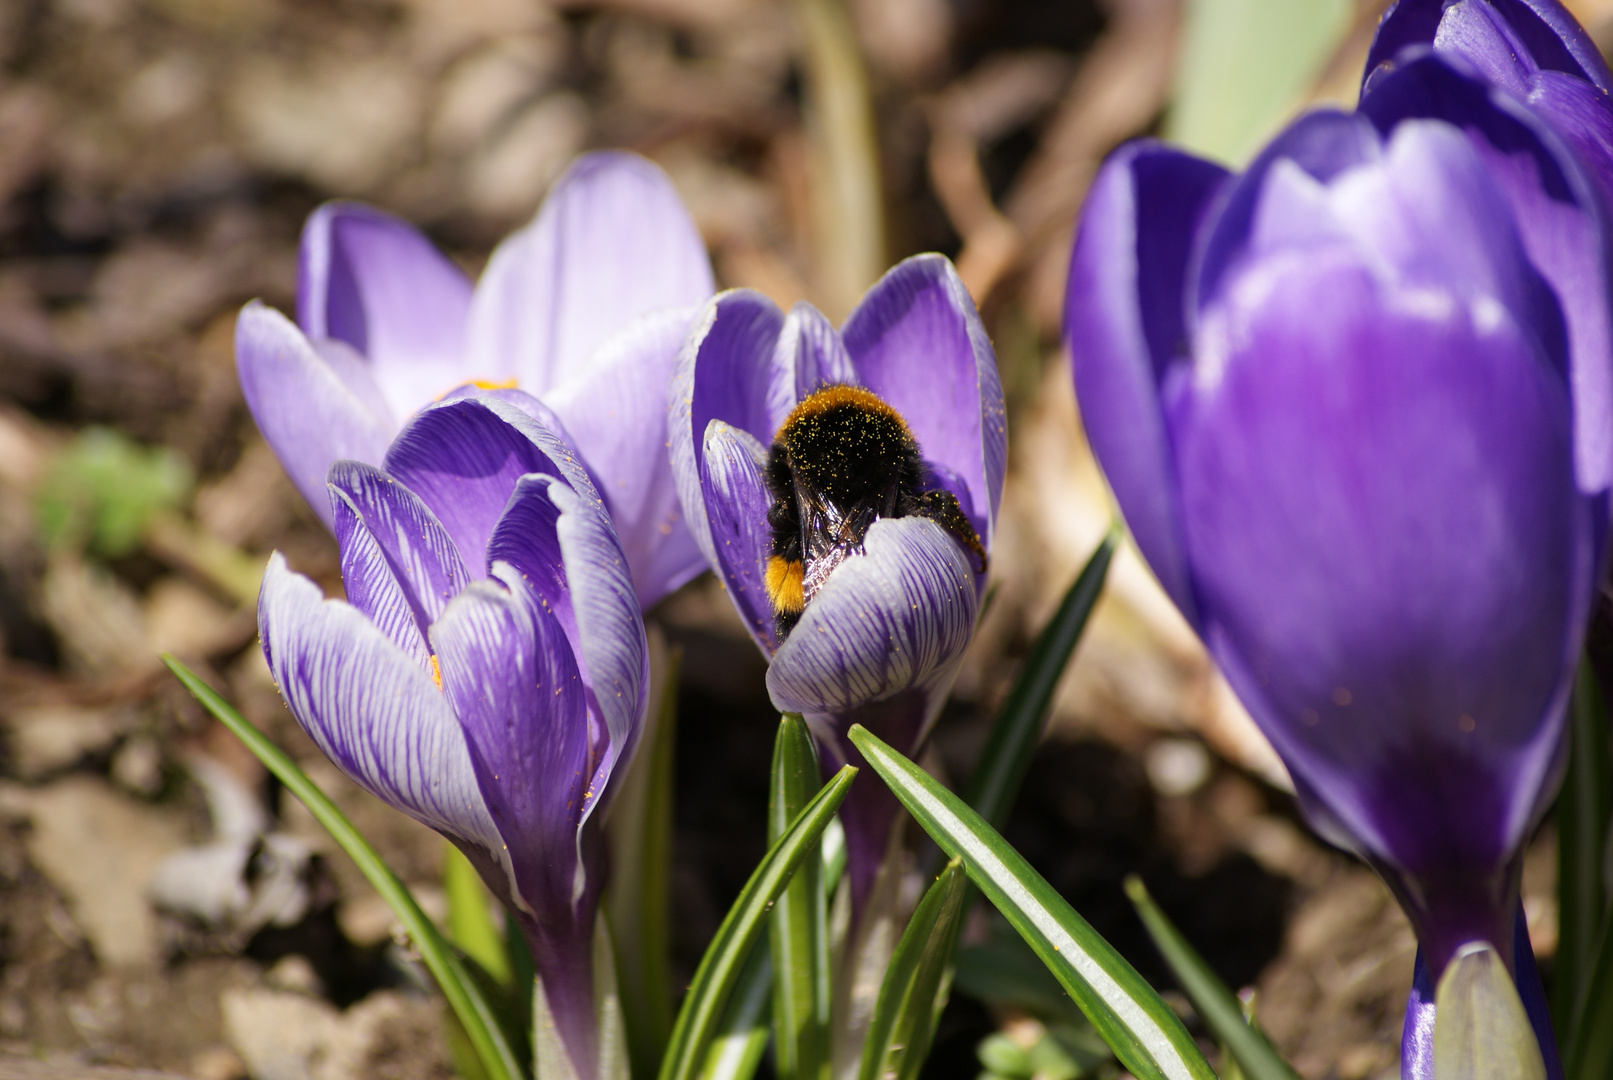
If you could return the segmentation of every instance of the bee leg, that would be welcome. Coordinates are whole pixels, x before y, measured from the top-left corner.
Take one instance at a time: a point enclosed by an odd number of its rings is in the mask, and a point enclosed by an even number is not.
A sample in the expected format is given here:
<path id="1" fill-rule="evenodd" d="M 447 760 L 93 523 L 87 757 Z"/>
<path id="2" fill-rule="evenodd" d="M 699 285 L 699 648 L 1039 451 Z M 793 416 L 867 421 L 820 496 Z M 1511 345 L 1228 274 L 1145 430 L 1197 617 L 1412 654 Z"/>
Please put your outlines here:
<path id="1" fill-rule="evenodd" d="M 974 528 L 962 511 L 957 498 L 950 492 L 943 490 L 932 490 L 918 494 L 907 511 L 910 514 L 927 518 L 940 525 L 974 556 L 976 573 L 985 573 L 988 565 L 988 557 Z"/>

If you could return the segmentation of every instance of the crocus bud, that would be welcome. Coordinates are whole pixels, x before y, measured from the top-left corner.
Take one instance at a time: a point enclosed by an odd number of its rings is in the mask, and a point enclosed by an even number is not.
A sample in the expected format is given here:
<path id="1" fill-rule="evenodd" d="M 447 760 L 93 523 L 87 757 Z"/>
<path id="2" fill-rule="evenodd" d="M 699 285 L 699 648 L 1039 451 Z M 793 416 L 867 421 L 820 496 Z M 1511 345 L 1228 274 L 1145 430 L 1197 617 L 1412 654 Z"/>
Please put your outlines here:
<path id="1" fill-rule="evenodd" d="M 1140 548 L 1289 769 L 1305 812 L 1322 834 L 1357 851 L 1381 872 L 1410 916 L 1435 983 L 1461 949 L 1482 941 L 1513 969 L 1520 851 L 1560 780 L 1566 704 L 1601 561 L 1613 460 L 1606 240 L 1599 201 L 1576 160 L 1534 114 L 1479 78 L 1425 53 L 1384 74 L 1356 114 L 1313 112 L 1282 133 L 1241 176 L 1148 141 L 1121 148 L 1100 171 L 1084 210 L 1071 264 L 1065 328 L 1084 425 Z"/>

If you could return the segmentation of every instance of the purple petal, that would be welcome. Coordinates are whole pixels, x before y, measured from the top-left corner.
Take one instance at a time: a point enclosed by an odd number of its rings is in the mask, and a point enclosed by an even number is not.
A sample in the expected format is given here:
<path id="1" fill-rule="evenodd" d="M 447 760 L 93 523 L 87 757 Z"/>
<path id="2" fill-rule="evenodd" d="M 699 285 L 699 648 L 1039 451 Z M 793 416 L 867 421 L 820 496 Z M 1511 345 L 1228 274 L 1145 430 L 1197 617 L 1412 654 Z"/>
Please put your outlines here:
<path id="1" fill-rule="evenodd" d="M 1586 80 L 1604 92 L 1613 91 L 1613 78 L 1595 43 L 1570 12 L 1556 0 L 1471 0 L 1456 4 L 1444 0 L 1400 0 L 1383 16 L 1364 68 L 1364 91 L 1374 84 L 1376 75 L 1390 71 L 1400 53 L 1410 47 L 1439 43 L 1440 49 L 1452 48 L 1463 58 L 1479 64 L 1524 61 L 1534 68 L 1560 72 Z M 1485 16 L 1504 23 L 1520 55 L 1517 61 L 1498 56 L 1493 52 L 1473 53 L 1464 29 Z M 1494 42 L 1481 39 L 1479 45 L 1494 50 Z M 1447 29 L 1446 22 L 1462 24 L 1457 28 Z"/>
<path id="2" fill-rule="evenodd" d="M 647 707 L 648 655 L 643 623 L 624 556 L 611 523 L 596 499 L 585 497 L 551 476 L 522 477 L 489 545 L 488 557 L 495 574 L 501 561 L 522 579 L 545 610 L 553 613 L 575 656 L 585 686 L 588 712 L 603 724 L 605 738 L 594 740 L 594 771 L 579 821 L 584 821 L 607 799 L 617 763 L 632 758 Z"/>
<path id="3" fill-rule="evenodd" d="M 775 431 L 798 402 L 825 385 L 860 385 L 857 373 L 840 334 L 823 314 L 805 301 L 795 305 L 787 316 L 778 341 L 778 353 L 775 363 L 794 373 L 793 388 L 783 383 L 774 390 L 794 390 L 782 401 L 770 403 L 770 417 Z"/>
<path id="4" fill-rule="evenodd" d="M 327 479 L 338 514 L 338 535 L 349 602 L 386 629 L 387 623 L 371 605 L 384 599 L 390 604 L 405 603 L 412 627 L 403 640 L 423 642 L 429 626 L 441 615 L 448 602 L 468 584 L 467 570 L 447 533 L 430 509 L 411 491 L 374 467 L 344 460 L 333 465 Z M 358 547 L 353 529 L 360 529 L 370 541 Z M 396 591 L 385 582 L 387 578 L 396 583 Z M 349 568 L 356 575 L 349 581 Z"/>
<path id="5" fill-rule="evenodd" d="M 489 541 L 520 477 L 534 472 L 557 476 L 597 499 L 597 493 L 572 451 L 527 411 L 492 395 L 478 392 L 474 395 L 446 400 L 421 411 L 393 443 L 386 456 L 385 471 L 415 493 L 436 514 L 465 564 L 483 566 Z"/>
<path id="6" fill-rule="evenodd" d="M 527 391 L 542 394 L 581 371 L 595 350 L 637 316 L 665 307 L 688 307 L 703 304 L 715 291 L 708 258 L 696 227 L 664 173 L 650 161 L 629 153 L 605 152 L 581 156 L 554 186 L 532 224 L 506 239 L 495 252 L 477 289 L 470 320 L 469 346 L 472 369 L 483 378 L 515 376 Z"/>
<path id="7" fill-rule="evenodd" d="M 1533 951 L 1521 900 L 1515 908 L 1512 950 L 1515 983 L 1541 1050 L 1547 1080 L 1564 1080 L 1564 1072 L 1557 1042 L 1553 1029 L 1545 991 Z"/>
<path id="8" fill-rule="evenodd" d="M 1112 155 L 1100 171 L 1088 195 L 1072 256 L 1067 289 L 1064 334 L 1087 435 L 1142 553 L 1180 610 L 1192 621 L 1196 617 L 1181 534 L 1174 467 L 1159 400 L 1159 382 L 1185 341 L 1184 288 L 1189 254 L 1198 223 L 1226 172 L 1216 166 L 1155 143 L 1133 143 Z"/>
<path id="9" fill-rule="evenodd" d="M 359 785 L 379 799 L 469 847 L 507 878 L 510 868 L 503 841 L 483 800 L 460 723 L 428 674 L 349 604 L 325 600 L 310 580 L 289 570 L 277 552 L 268 564 L 259 602 L 260 634 L 269 668 L 294 717 L 330 760 Z"/>
<path id="10" fill-rule="evenodd" d="M 1446 0 L 1395 0 L 1380 21 L 1363 70 L 1363 94 L 1367 91 L 1376 72 L 1391 65 L 1400 52 L 1409 47 L 1431 45 L 1438 28 Z"/>
<path id="11" fill-rule="evenodd" d="M 470 308 L 471 284 L 463 273 L 410 224 L 360 203 L 336 202 L 322 205 L 309 218 L 302 236 L 298 296 L 298 321 L 309 337 L 341 339 L 368 359 L 393 416 L 405 418 L 443 392 L 470 377 L 463 364 L 465 329 Z"/>
<path id="12" fill-rule="evenodd" d="M 769 402 L 778 397 L 773 387 L 784 381 L 793 389 L 793 375 L 775 366 L 775 354 L 785 317 L 770 300 L 750 290 L 730 290 L 714 298 L 698 315 L 681 349 L 668 399 L 668 440 L 676 488 L 688 526 L 709 565 L 717 566 L 711 524 L 708 520 L 702 482 L 707 433 L 713 419 L 742 430 L 764 446 L 771 442 L 776 426 L 770 418 Z"/>
<path id="13" fill-rule="evenodd" d="M 335 533 L 340 553 L 340 568 L 347 601 L 367 618 L 390 640 L 426 670 L 430 669 L 430 648 L 426 633 L 429 624 L 421 620 L 416 599 L 389 562 L 385 552 L 352 505 L 339 493 L 332 493 L 335 516 Z"/>
<path id="14" fill-rule="evenodd" d="M 1580 79 L 1554 72 L 1537 72 L 1532 81 L 1527 103 L 1579 156 L 1590 178 L 1599 188 L 1608 206 L 1613 206 L 1613 104 L 1606 93 Z"/>
<path id="15" fill-rule="evenodd" d="M 430 634 L 441 667 L 443 694 L 459 718 L 481 795 L 508 849 L 522 901 L 537 914 L 570 911 L 580 866 L 577 834 L 593 771 L 585 687 L 562 628 L 515 573 L 474 582 L 451 603 Z"/>
<path id="16" fill-rule="evenodd" d="M 911 257 L 892 269 L 868 292 L 844 324 L 843 337 L 862 384 L 879 395 L 905 418 L 926 458 L 961 476 L 969 486 L 977 514 L 976 529 L 989 551 L 992 541 L 1006 462 L 1006 416 L 994 353 L 973 302 L 949 261 L 937 254 Z"/>
<path id="17" fill-rule="evenodd" d="M 1539 69 L 1521 40 L 1494 6 L 1482 0 L 1460 3 L 1448 7 L 1432 40 L 1436 52 L 1459 57 L 1494 85 L 1520 98 L 1527 96 L 1530 74 Z"/>
<path id="18" fill-rule="evenodd" d="M 684 522 L 673 478 L 666 433 L 667 396 L 681 344 L 694 313 L 691 309 L 674 309 L 642 316 L 600 348 L 586 369 L 544 397 L 558 416 L 606 499 L 630 567 L 641 607 L 646 609 L 705 569 L 705 560 Z"/>
<path id="19" fill-rule="evenodd" d="M 367 410 L 388 423 L 389 428 L 395 431 L 399 425 L 374 378 L 374 369 L 367 359 L 345 342 L 334 338 L 310 339 L 315 351 L 342 383 L 362 404 Z"/>
<path id="20" fill-rule="evenodd" d="M 333 461 L 345 458 L 375 463 L 383 459 L 393 431 L 391 422 L 366 408 L 313 349 L 302 333 L 283 315 L 254 301 L 243 308 L 237 323 L 235 344 L 238 375 L 247 405 L 264 436 L 302 496 L 329 528 L 335 521 L 325 486 L 325 474 Z"/>
<path id="21" fill-rule="evenodd" d="M 866 535 L 863 555 L 850 557 L 835 570 L 776 653 L 766 678 L 770 696 L 779 710 L 818 715 L 846 712 L 911 689 L 929 694 L 925 729 L 939 710 L 971 636 L 978 606 L 968 554 L 939 525 L 922 517 L 877 520 Z"/>
<path id="22" fill-rule="evenodd" d="M 1613 481 L 1613 327 L 1610 323 L 1608 261 L 1601 204 L 1579 167 L 1550 131 L 1523 105 L 1429 56 L 1406 63 L 1379 82 L 1360 108 L 1384 132 L 1415 116 L 1443 119 L 1466 130 L 1500 189 L 1507 195 L 1526 253 L 1557 295 L 1568 330 L 1571 379 L 1575 416 L 1576 468 L 1582 490 L 1605 491 Z"/>
<path id="23" fill-rule="evenodd" d="M 1369 121 L 1361 116 L 1323 108 L 1304 114 L 1269 143 L 1245 171 L 1223 186 L 1202 226 L 1207 232 L 1199 238 L 1188 271 L 1187 330 L 1193 332 L 1199 312 L 1216 297 L 1222 286 L 1222 279 L 1234 265 L 1248 244 L 1269 171 L 1281 161 L 1291 162 L 1316 180 L 1326 183 L 1349 169 L 1378 160 L 1383 142 Z"/>
<path id="24" fill-rule="evenodd" d="M 770 530 L 766 518 L 772 499 L 763 479 L 768 451 L 748 433 L 714 419 L 707 430 L 701 481 L 702 501 L 710 527 L 715 556 L 714 569 L 745 625 L 765 654 L 771 655 L 778 647 L 772 608 L 765 589 L 765 570 L 770 551 Z"/>
<path id="25" fill-rule="evenodd" d="M 1438 903 L 1493 910 L 1503 869 L 1540 810 L 1561 739 L 1563 710 L 1591 584 L 1589 504 L 1574 487 L 1569 404 L 1561 378 L 1503 308 L 1379 282 L 1361 265 L 1330 251 L 1264 259 L 1233 277 L 1195 342 L 1196 368 L 1171 410 L 1186 535 L 1208 644 L 1237 692 L 1283 757 L 1306 799 L 1319 799 L 1368 854 L 1404 872 Z"/>
<path id="26" fill-rule="evenodd" d="M 1244 258 L 1253 259 L 1288 249 L 1347 243 L 1394 278 L 1403 289 L 1434 289 L 1465 303 L 1487 300 L 1503 304 L 1520 324 L 1533 330 L 1555 366 L 1566 373 L 1568 366 L 1562 316 L 1555 295 L 1529 263 L 1512 220 L 1511 207 L 1470 138 L 1450 124 L 1429 120 L 1407 120 L 1394 128 L 1381 161 L 1347 171 L 1325 187 L 1288 161 L 1280 161 L 1269 171 Z"/>
<path id="27" fill-rule="evenodd" d="M 1419 945 L 1415 956 L 1413 985 L 1409 996 L 1404 1020 L 1401 1047 L 1401 1080 L 1434 1080 L 1434 1031 L 1436 1015 L 1436 988 L 1422 949 Z"/>

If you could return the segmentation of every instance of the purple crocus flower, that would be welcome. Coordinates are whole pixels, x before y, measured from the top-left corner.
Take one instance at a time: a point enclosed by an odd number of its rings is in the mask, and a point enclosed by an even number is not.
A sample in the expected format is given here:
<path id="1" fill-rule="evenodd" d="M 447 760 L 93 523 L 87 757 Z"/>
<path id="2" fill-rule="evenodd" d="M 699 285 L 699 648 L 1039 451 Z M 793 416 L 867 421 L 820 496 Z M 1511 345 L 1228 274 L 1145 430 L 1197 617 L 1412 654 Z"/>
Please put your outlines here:
<path id="1" fill-rule="evenodd" d="M 328 468 L 328 488 L 347 601 L 325 600 L 317 586 L 272 557 L 259 600 L 260 635 L 271 671 L 295 718 L 333 762 L 370 793 L 448 837 L 466 854 L 520 925 L 532 953 L 560 1040 L 582 1080 L 593 1080 L 598 1056 L 591 949 L 604 867 L 600 815 L 634 750 L 646 711 L 647 651 L 641 616 L 618 537 L 588 474 L 555 430 L 546 407 L 519 391 L 471 391 L 427 407 L 410 420 L 382 456 L 381 467 L 345 459 Z"/>
<path id="2" fill-rule="evenodd" d="M 1383 874 L 1413 921 L 1433 985 L 1458 947 L 1488 941 L 1521 977 L 1532 971 L 1515 940 L 1520 850 L 1558 784 L 1564 751 L 1564 710 L 1602 558 L 1613 457 L 1613 388 L 1606 242 L 1599 200 L 1573 156 L 1535 114 L 1505 93 L 1425 52 L 1381 76 L 1355 116 L 1323 111 L 1300 118 L 1240 176 L 1153 142 L 1130 143 L 1106 162 L 1087 200 L 1072 259 L 1064 327 L 1086 430 L 1142 552 L 1287 765 L 1306 814 L 1324 835 L 1359 852 Z M 1548 1027 L 1538 1027 L 1544 1055 L 1556 1058 Z M 1524 998 L 1540 993 L 1532 978 L 1519 977 Z"/>
<path id="3" fill-rule="evenodd" d="M 662 433 L 666 385 L 694 309 L 714 292 L 710 266 L 698 232 L 662 171 L 638 155 L 608 152 L 582 156 L 556 184 L 531 224 L 502 241 L 476 286 L 411 225 L 359 203 L 329 202 L 310 216 L 302 238 L 296 323 L 254 301 L 238 321 L 236 348 L 241 385 L 254 418 L 305 499 L 328 525 L 335 523 L 324 488 L 330 463 L 344 458 L 378 465 L 403 424 L 418 410 L 461 385 L 516 387 L 544 400 L 605 496 L 645 608 L 699 572 L 705 564 L 682 522 Z"/>
<path id="4" fill-rule="evenodd" d="M 678 490 L 691 530 L 759 647 L 771 662 L 766 682 L 775 707 L 804 715 L 824 752 L 824 770 L 861 759 L 845 735 L 858 722 L 908 753 L 920 743 L 944 703 L 973 630 L 985 574 L 975 555 L 955 533 L 929 517 L 882 515 L 819 586 L 807 574 L 807 598 L 793 627 L 784 636 L 768 596 L 771 494 L 765 477 L 769 446 L 799 403 L 826 387 L 860 387 L 874 394 L 904 419 L 922 457 L 927 488 L 951 493 L 985 551 L 990 549 L 1003 481 L 1006 447 L 1004 404 L 992 349 L 971 299 L 946 258 L 927 254 L 903 261 L 870 290 L 839 331 L 811 305 L 798 304 L 787 316 L 760 294 L 739 289 L 718 295 L 697 318 L 680 356 L 672 389 L 669 440 Z M 878 782 L 858 781 L 842 810 L 854 902 L 862 910 L 899 807 Z"/>
<path id="5" fill-rule="evenodd" d="M 1590 36 L 1558 0 L 1399 0 L 1384 14 L 1365 66 L 1363 94 L 1401 63 L 1431 49 L 1447 60 L 1466 66 L 1529 107 L 1571 145 L 1606 198 L 1613 199 L 1613 74 Z"/>

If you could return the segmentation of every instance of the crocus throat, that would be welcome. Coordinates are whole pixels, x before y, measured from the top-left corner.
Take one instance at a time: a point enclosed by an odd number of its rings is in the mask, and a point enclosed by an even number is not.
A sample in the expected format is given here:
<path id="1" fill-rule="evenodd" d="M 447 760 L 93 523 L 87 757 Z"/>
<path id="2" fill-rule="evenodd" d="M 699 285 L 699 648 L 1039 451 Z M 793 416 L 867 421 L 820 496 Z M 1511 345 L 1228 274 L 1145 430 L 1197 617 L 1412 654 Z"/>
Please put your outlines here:
<path id="1" fill-rule="evenodd" d="M 469 386 L 484 390 L 501 390 L 518 388 L 518 379 L 512 377 L 504 380 L 493 380 L 478 378 L 460 382 L 440 392 L 433 397 L 433 402 L 442 401 L 450 394 L 464 387 Z"/>
<path id="2" fill-rule="evenodd" d="M 437 689 L 441 692 L 442 686 L 442 679 L 440 666 L 438 658 L 434 653 L 429 658 L 430 662 L 432 679 Z"/>

